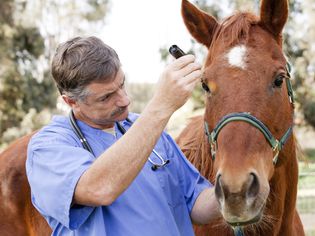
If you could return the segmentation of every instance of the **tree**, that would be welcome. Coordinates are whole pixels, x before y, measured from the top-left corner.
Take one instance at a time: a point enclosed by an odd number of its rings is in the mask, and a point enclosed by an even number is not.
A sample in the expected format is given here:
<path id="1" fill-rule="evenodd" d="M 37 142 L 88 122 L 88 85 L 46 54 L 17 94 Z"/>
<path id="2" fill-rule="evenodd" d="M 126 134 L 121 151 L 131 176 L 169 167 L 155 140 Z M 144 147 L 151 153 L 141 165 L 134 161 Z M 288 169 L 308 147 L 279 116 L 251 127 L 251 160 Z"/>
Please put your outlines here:
<path id="1" fill-rule="evenodd" d="M 311 0 L 306 0 L 304 1 L 291 1 L 291 8 L 293 11 L 291 14 L 286 37 L 286 47 L 289 56 L 294 66 L 294 82 L 299 108 L 303 114 L 306 122 L 315 128 L 315 40 L 314 42 L 315 34 L 315 22 L 308 19 L 313 19 L 315 16 L 314 2 Z"/>
<path id="2" fill-rule="evenodd" d="M 0 70 L 0 146 L 43 125 L 43 120 L 38 117 L 43 117 L 43 111 L 47 111 L 48 115 L 56 106 L 57 92 L 53 83 L 49 70 L 50 59 L 58 43 L 66 38 L 87 32 L 91 32 L 91 28 L 96 30 L 104 24 L 104 17 L 108 9 L 108 0 L 90 0 L 80 1 L 70 0 L 66 1 L 50 0 L 4 0 L 0 2 L 0 61 L 1 65 Z M 80 22 L 77 27 L 73 22 Z"/>

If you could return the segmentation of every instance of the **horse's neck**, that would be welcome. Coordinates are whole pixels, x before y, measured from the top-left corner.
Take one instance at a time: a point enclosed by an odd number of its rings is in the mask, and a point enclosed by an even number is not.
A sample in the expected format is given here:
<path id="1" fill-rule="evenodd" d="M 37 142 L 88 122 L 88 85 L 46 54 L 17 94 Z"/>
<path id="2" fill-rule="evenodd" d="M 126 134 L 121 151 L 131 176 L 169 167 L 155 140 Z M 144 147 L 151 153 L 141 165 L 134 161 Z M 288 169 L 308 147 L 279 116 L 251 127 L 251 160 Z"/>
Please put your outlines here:
<path id="1" fill-rule="evenodd" d="M 279 156 L 279 166 L 276 166 L 274 174 L 270 182 L 270 193 L 269 198 L 267 203 L 268 213 L 272 216 L 276 218 L 276 222 L 273 224 L 276 229 L 274 229 L 282 234 L 291 235 L 292 230 L 293 231 L 291 227 L 294 227 L 294 222 L 297 192 L 298 172 L 298 165 L 296 157 L 295 142 L 293 137 L 286 145 L 288 145 Z"/>
<path id="2" fill-rule="evenodd" d="M 176 140 L 180 147 L 183 152 L 189 161 L 198 169 L 201 174 L 208 179 L 214 184 L 215 173 L 214 175 L 213 165 L 210 153 L 210 146 L 204 131 L 204 120 L 203 116 L 199 116 L 191 119 L 190 123 L 186 127 L 181 133 L 179 137 Z"/>

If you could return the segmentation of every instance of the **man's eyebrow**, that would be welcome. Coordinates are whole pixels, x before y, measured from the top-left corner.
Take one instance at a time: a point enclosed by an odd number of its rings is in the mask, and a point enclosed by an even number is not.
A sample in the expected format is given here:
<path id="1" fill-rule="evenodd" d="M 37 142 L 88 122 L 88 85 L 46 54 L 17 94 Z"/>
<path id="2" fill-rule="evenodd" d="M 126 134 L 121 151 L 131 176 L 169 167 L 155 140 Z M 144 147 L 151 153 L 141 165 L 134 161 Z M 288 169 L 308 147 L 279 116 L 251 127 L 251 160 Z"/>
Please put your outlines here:
<path id="1" fill-rule="evenodd" d="M 108 96 L 109 96 L 114 93 L 123 85 L 124 85 L 126 79 L 124 75 L 122 83 L 118 86 L 120 87 L 115 90 L 111 91 L 99 96 L 97 99 L 98 100 L 100 100 Z"/>

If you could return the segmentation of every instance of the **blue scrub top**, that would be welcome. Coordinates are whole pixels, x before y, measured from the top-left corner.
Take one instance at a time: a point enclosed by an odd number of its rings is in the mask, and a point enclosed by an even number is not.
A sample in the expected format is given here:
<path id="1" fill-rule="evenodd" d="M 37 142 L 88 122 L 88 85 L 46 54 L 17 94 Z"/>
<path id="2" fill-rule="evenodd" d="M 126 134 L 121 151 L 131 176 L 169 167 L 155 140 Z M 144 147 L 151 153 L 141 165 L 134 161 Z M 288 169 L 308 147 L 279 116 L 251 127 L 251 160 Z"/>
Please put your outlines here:
<path id="1" fill-rule="evenodd" d="M 95 156 L 83 148 L 79 140 L 72 130 L 68 117 L 55 116 L 50 124 L 34 135 L 29 143 L 26 164 L 27 175 L 31 188 L 32 203 L 45 218 L 53 231 L 52 235 L 79 235 L 85 236 L 90 235 L 101 236 L 161 236 L 194 235 L 190 215 L 193 205 L 200 192 L 206 188 L 210 187 L 210 183 L 202 177 L 193 165 L 188 161 L 170 136 L 164 132 L 154 148 L 164 159 L 169 159 L 170 163 L 155 171 L 151 169 L 152 164 L 148 161 L 132 183 L 111 205 L 95 207 L 77 205 L 71 206 L 75 187 L 81 175 L 89 168 L 93 161 L 123 135 L 115 125 L 116 136 L 97 129 L 93 128 L 82 122 L 77 121 L 78 125 L 91 146 Z M 127 130 L 132 124 L 124 120 L 121 125 Z M 128 118 L 134 121 L 138 115 L 130 113 Z M 150 158 L 160 164 L 156 155 L 152 153 Z M 151 135 L 149 130 L 146 135 Z"/>

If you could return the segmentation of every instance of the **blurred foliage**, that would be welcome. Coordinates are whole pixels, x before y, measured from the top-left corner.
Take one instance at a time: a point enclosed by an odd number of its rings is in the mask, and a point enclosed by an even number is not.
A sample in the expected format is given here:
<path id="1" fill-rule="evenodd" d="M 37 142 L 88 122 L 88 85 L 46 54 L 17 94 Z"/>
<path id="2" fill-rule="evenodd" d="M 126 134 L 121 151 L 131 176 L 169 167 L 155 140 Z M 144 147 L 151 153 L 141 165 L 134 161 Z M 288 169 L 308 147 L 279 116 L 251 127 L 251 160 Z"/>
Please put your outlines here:
<path id="1" fill-rule="evenodd" d="M 315 96 L 313 96 L 307 100 L 305 99 L 304 103 L 303 101 L 303 107 L 302 105 L 303 111 L 305 118 L 308 122 L 310 124 L 314 127 L 315 127 L 315 103 L 314 98 Z"/>
<path id="2" fill-rule="evenodd" d="M 299 162 L 299 178 L 298 185 L 299 189 L 315 189 L 315 163 L 313 162 Z M 314 211 L 315 211 L 314 207 L 313 210 Z M 315 203 L 315 198 L 314 201 Z"/>
<path id="3" fill-rule="evenodd" d="M 49 71 L 50 59 L 58 43 L 68 38 L 79 34 L 91 32 L 91 29 L 96 30 L 104 24 L 104 17 L 109 8 L 108 0 L 88 0 L 80 1 L 70 0 L 66 1 L 50 0 L 2 0 L 0 3 L 0 61 L 1 65 L 0 70 L 0 149 L 6 146 L 9 142 L 38 128 L 49 121 L 52 111 L 56 108 L 57 92 Z M 74 22 L 80 22 L 80 24 L 72 25 Z"/>
<path id="4" fill-rule="evenodd" d="M 312 162 L 315 163 L 315 149 L 309 148 L 304 151 L 307 158 L 306 158 L 308 162 Z M 314 173 L 315 171 L 315 165 L 314 167 Z"/>
<path id="5" fill-rule="evenodd" d="M 299 110 L 304 116 L 305 121 L 314 128 L 315 126 L 315 40 L 314 42 L 315 34 L 315 22 L 307 19 L 313 19 L 315 16 L 315 9 L 313 0 L 297 1 L 290 0 L 290 10 L 289 19 L 284 32 L 284 50 L 290 62 L 293 66 L 293 84 L 296 94 Z"/>
<path id="6" fill-rule="evenodd" d="M 315 21 L 307 19 L 315 19 L 315 9 L 313 0 L 289 0 L 290 10 L 289 19 L 285 27 L 283 36 L 284 40 L 284 51 L 293 67 L 293 84 L 295 91 L 298 104 L 297 108 L 304 116 L 305 121 L 313 127 L 315 127 L 315 39 Z M 220 1 L 210 0 L 197 0 L 193 2 L 200 8 L 217 18 L 219 22 L 224 18 L 230 15 L 235 11 L 255 11 L 258 15 L 260 1 L 258 0 L 253 1 L 245 0 L 224 0 Z M 204 105 L 204 93 L 202 90 L 201 86 L 197 86 L 193 94 L 193 98 L 195 102 L 196 109 Z M 205 47 L 200 45 L 193 40 L 192 41 L 192 50 L 197 57 L 204 58 L 207 52 Z M 165 48 L 160 49 L 162 60 L 166 60 L 169 56 Z"/>
<path id="7" fill-rule="evenodd" d="M 31 108 L 38 112 L 46 107 L 50 108 L 55 106 L 56 93 L 51 79 L 38 80 L 36 76 L 36 68 L 38 60 L 44 51 L 44 40 L 40 34 L 39 29 L 33 26 L 23 26 L 14 20 L 13 14 L 17 2 L 7 0 L 0 2 L 0 13 L 1 17 L 0 28 L 0 61 L 1 65 L 0 76 L 0 108 L 1 112 L 0 121 L 0 143 L 4 143 L 3 136 L 11 127 L 18 127 L 20 123 L 27 115 Z"/>
<path id="8" fill-rule="evenodd" d="M 85 18 L 89 21 L 98 21 L 104 19 L 104 16 L 108 10 L 108 0 L 87 0 L 87 2 L 91 9 L 93 9 L 86 13 L 85 12 L 84 18 Z"/>
<path id="9" fill-rule="evenodd" d="M 129 96 L 131 100 L 130 111 L 133 112 L 137 113 L 141 113 L 147 104 L 148 102 L 152 97 L 154 93 L 156 84 L 144 83 L 127 83 L 126 88 L 128 95 Z"/>

